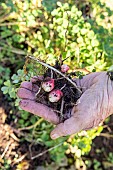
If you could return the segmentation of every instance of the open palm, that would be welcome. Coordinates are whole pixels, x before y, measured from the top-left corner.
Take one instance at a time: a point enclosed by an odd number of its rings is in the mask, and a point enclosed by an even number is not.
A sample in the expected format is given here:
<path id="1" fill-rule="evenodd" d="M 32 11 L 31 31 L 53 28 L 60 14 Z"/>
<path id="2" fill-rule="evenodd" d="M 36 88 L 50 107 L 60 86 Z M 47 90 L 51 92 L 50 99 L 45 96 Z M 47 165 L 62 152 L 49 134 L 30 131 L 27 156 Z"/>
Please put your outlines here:
<path id="1" fill-rule="evenodd" d="M 38 77 L 32 78 L 30 82 L 24 81 L 21 85 L 18 91 L 18 95 L 21 99 L 20 104 L 20 106 L 22 109 L 44 118 L 46 120 L 56 125 L 55 129 L 51 132 L 51 139 L 55 139 L 61 136 L 64 136 L 76 133 L 80 131 L 80 130 L 84 130 L 92 128 L 99 125 L 99 123 L 105 120 L 109 115 L 113 113 L 113 83 L 109 78 L 106 72 L 99 72 L 95 73 L 92 73 L 83 77 L 83 79 L 76 79 L 77 86 L 81 89 L 83 93 L 79 100 L 78 104 L 77 105 L 73 107 L 72 111 L 71 116 L 70 118 L 61 123 L 59 123 L 59 118 L 54 111 L 50 108 L 43 104 L 37 103 L 35 100 L 35 95 L 38 90 L 38 86 L 32 82 L 37 81 Z"/>

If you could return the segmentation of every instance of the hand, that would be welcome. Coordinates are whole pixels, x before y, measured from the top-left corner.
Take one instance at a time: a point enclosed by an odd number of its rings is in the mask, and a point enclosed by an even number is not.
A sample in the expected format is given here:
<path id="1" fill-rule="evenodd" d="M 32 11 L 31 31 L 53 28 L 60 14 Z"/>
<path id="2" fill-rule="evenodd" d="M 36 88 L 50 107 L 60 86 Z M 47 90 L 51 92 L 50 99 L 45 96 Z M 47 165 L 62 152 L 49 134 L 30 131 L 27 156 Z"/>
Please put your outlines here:
<path id="1" fill-rule="evenodd" d="M 31 82 L 23 82 L 20 87 L 18 91 L 18 96 L 22 99 L 20 103 L 20 106 L 22 109 L 44 118 L 44 119 L 57 125 L 53 131 L 51 133 L 51 139 L 55 139 L 59 137 L 68 135 L 76 133 L 80 131 L 81 130 L 85 130 L 90 129 L 99 125 L 99 123 L 104 121 L 107 117 L 113 113 L 113 81 L 111 81 L 106 72 L 99 72 L 95 73 L 92 73 L 83 77 L 83 79 L 76 79 L 77 85 L 81 89 L 83 93 L 79 100 L 78 104 L 77 105 L 73 107 L 71 117 L 63 122 L 64 123 L 59 123 L 59 119 L 57 115 L 54 113 L 52 109 L 42 104 L 35 102 L 35 94 L 38 89 L 38 87 L 31 83 L 36 80 L 34 79 L 33 78 Z"/>

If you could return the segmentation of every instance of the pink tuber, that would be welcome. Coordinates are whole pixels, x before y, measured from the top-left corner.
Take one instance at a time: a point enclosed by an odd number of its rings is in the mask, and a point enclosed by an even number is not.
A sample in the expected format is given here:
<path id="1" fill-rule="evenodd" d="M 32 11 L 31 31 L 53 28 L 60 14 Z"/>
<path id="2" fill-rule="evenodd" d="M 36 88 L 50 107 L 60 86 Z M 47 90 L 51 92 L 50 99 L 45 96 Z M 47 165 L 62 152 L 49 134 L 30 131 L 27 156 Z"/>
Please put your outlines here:
<path id="1" fill-rule="evenodd" d="M 58 102 L 61 98 L 63 95 L 62 91 L 58 89 L 56 89 L 52 91 L 49 93 L 49 101 L 53 103 L 56 102 Z"/>
<path id="2" fill-rule="evenodd" d="M 50 80 L 42 82 L 42 87 L 45 92 L 49 92 L 53 90 L 54 88 L 54 79 L 50 79 Z"/>
<path id="3" fill-rule="evenodd" d="M 68 65 L 64 64 L 61 66 L 61 72 L 65 73 L 70 69 Z"/>

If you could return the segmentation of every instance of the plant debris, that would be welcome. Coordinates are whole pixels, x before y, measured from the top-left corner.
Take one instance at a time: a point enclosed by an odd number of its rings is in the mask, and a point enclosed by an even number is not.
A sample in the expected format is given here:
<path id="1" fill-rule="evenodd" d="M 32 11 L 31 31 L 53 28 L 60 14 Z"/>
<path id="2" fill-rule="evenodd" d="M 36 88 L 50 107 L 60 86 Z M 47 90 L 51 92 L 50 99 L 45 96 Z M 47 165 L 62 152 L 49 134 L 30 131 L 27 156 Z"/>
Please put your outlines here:
<path id="1" fill-rule="evenodd" d="M 47 105 L 49 107 L 53 108 L 54 111 L 59 115 L 60 119 L 61 122 L 71 117 L 71 111 L 74 105 L 76 105 L 77 100 L 79 99 L 82 93 L 80 89 L 77 86 L 75 81 L 73 81 L 73 74 L 75 77 L 76 73 L 72 72 L 73 73 L 68 73 L 69 67 L 70 66 L 68 66 L 62 62 L 56 61 L 55 65 L 53 66 L 51 66 L 31 56 L 28 57 L 38 62 L 47 68 L 41 79 L 40 78 L 34 83 L 38 85 L 39 89 L 37 93 L 36 94 L 36 100 L 39 104 L 40 103 Z"/>

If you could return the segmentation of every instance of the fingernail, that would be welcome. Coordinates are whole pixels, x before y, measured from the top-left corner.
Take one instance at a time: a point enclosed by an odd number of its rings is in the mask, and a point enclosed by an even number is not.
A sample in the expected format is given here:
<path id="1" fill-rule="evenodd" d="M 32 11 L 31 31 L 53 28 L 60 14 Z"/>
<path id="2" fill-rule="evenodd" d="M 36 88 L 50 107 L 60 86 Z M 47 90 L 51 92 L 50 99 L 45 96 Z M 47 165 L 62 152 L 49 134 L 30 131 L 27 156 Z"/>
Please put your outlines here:
<path id="1" fill-rule="evenodd" d="M 29 102 L 21 100 L 19 104 L 20 104 L 20 106 L 24 107 L 28 105 Z"/>
<path id="2" fill-rule="evenodd" d="M 56 139 L 60 136 L 57 134 L 52 134 L 51 137 L 52 139 Z"/>

